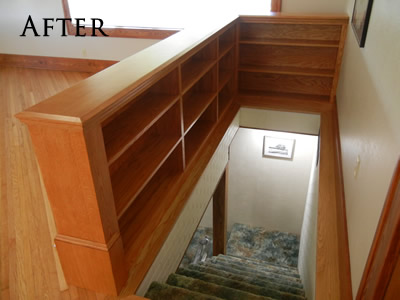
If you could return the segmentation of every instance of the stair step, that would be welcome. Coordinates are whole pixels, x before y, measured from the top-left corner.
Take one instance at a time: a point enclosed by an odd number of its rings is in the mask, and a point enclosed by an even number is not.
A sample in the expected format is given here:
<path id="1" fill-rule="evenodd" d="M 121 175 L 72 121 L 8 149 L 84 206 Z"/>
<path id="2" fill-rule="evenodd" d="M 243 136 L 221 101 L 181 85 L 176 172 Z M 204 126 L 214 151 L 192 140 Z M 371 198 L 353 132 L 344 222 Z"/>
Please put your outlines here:
<path id="1" fill-rule="evenodd" d="M 268 274 L 266 273 L 255 272 L 251 270 L 242 270 L 237 268 L 237 267 L 226 264 L 219 262 L 215 263 L 209 262 L 204 262 L 198 264 L 203 265 L 210 266 L 216 268 L 232 273 L 251 277 L 255 277 L 262 280 L 266 280 L 274 282 L 282 285 L 286 285 L 297 288 L 301 289 L 303 288 L 302 283 L 298 281 L 288 277 L 284 277 L 277 275 L 273 273 Z"/>
<path id="2" fill-rule="evenodd" d="M 188 266 L 188 269 L 205 273 L 213 274 L 219 276 L 226 278 L 230 278 L 230 279 L 244 282 L 265 288 L 273 289 L 301 296 L 305 296 L 304 289 L 284 285 L 271 281 L 267 278 L 263 277 L 261 279 L 258 277 L 253 275 L 249 276 L 241 275 L 222 270 L 209 266 L 202 265 L 196 264 L 198 265 L 192 265 Z"/>
<path id="3" fill-rule="evenodd" d="M 241 260 L 257 265 L 264 265 L 276 267 L 288 270 L 289 271 L 298 272 L 298 269 L 299 268 L 288 265 L 281 265 L 275 262 L 266 261 L 257 259 L 252 257 L 237 256 L 230 254 L 225 254 L 227 255 L 221 254 L 217 255 L 220 256 L 227 257 L 232 259 Z"/>
<path id="4" fill-rule="evenodd" d="M 209 295 L 213 295 L 217 297 L 222 299 L 233 300 L 274 300 L 270 298 L 262 296 L 223 286 L 212 283 L 206 282 L 202 280 L 184 276 L 174 273 L 169 276 L 167 280 L 167 284 L 174 286 Z"/>
<path id="5" fill-rule="evenodd" d="M 164 300 L 168 299 L 175 300 L 221 300 L 221 298 L 200 293 L 181 288 L 169 285 L 156 282 L 154 282 L 150 285 L 149 289 L 145 295 L 145 297 L 154 300 Z"/>
<path id="6" fill-rule="evenodd" d="M 297 270 L 292 268 L 288 268 L 284 266 L 281 266 L 269 264 L 264 262 L 265 263 L 258 263 L 242 258 L 233 257 L 225 255 L 219 255 L 216 257 L 212 257 L 212 261 L 213 260 L 221 261 L 236 265 L 243 266 L 254 269 L 262 271 L 272 272 L 281 274 L 298 278 L 300 278 L 300 275 L 299 275 Z"/>
<path id="7" fill-rule="evenodd" d="M 233 269 L 235 269 L 249 273 L 253 273 L 258 275 L 267 277 L 271 278 L 275 278 L 286 282 L 294 282 L 302 284 L 301 283 L 301 279 L 299 278 L 269 271 L 264 271 L 242 265 L 238 265 L 230 263 L 225 261 L 211 260 L 207 260 L 207 261 L 203 263 L 209 264 L 213 264 L 218 265 L 227 266 Z"/>
<path id="8" fill-rule="evenodd" d="M 211 283 L 230 288 L 235 289 L 254 294 L 269 297 L 273 299 L 280 300 L 304 300 L 305 298 L 301 296 L 279 291 L 279 290 L 269 288 L 265 288 L 247 283 L 243 281 L 240 281 L 227 278 L 207 273 L 193 270 L 180 268 L 176 273 L 184 276 L 202 280 Z"/>

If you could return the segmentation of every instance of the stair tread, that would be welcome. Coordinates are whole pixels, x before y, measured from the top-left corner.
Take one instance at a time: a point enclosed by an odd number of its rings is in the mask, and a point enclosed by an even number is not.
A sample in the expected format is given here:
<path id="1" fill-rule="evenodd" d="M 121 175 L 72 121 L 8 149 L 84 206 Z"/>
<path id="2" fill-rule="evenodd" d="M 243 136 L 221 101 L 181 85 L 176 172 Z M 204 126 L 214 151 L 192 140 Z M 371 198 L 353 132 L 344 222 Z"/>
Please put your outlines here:
<path id="1" fill-rule="evenodd" d="M 227 287 L 197 279 L 173 273 L 169 276 L 167 280 L 167 284 L 183 288 L 202 293 L 209 295 L 213 295 L 222 299 L 235 300 L 274 300 L 271 298 L 262 296 L 239 290 Z"/>
<path id="2" fill-rule="evenodd" d="M 300 278 L 300 276 L 297 270 L 292 269 L 288 269 L 288 268 L 276 265 L 256 263 L 248 260 L 246 259 L 239 258 L 226 255 L 219 255 L 216 257 L 212 257 L 212 261 L 213 260 L 225 261 L 236 265 L 242 265 L 250 268 L 254 268 L 258 270 L 278 273 L 283 274 L 289 276 Z"/>
<path id="3" fill-rule="evenodd" d="M 232 255 L 234 254 L 229 254 L 223 255 L 225 254 L 220 254 L 217 256 L 225 256 L 231 258 L 239 259 L 247 261 L 251 263 L 264 265 L 271 266 L 275 266 L 286 269 L 296 271 L 298 270 L 297 267 L 292 266 L 284 264 L 279 264 L 275 262 L 272 262 L 251 257 L 240 256 Z"/>
<path id="4" fill-rule="evenodd" d="M 217 275 L 185 268 L 178 268 L 177 274 L 202 280 L 208 282 L 231 288 L 240 290 L 254 294 L 269 297 L 273 299 L 280 300 L 304 300 L 304 297 L 298 295 L 280 291 L 272 288 L 262 287 L 248 283 L 244 280 L 236 280 Z"/>
<path id="5" fill-rule="evenodd" d="M 206 273 L 213 274 L 227 278 L 230 278 L 234 280 L 241 280 L 250 284 L 262 287 L 275 289 L 280 291 L 298 295 L 303 296 L 305 295 L 304 290 L 299 288 L 280 284 L 275 282 L 271 281 L 264 277 L 261 279 L 255 276 L 249 276 L 236 274 L 209 266 L 202 265 L 196 264 L 198 265 L 192 265 L 188 266 L 189 269 Z"/>
<path id="6" fill-rule="evenodd" d="M 147 298 L 153 300 L 163 300 L 167 299 L 176 300 L 221 300 L 221 298 L 200 293 L 186 289 L 165 284 L 156 282 L 153 282 L 150 286 L 145 296 Z"/>
<path id="7" fill-rule="evenodd" d="M 264 271 L 253 268 L 247 267 L 243 265 L 232 264 L 228 262 L 224 261 L 212 260 L 208 260 L 204 263 L 208 264 L 212 264 L 228 266 L 234 269 L 240 270 L 245 272 L 259 274 L 257 275 L 276 278 L 285 281 L 301 283 L 301 282 L 300 278 L 286 275 L 285 274 L 268 271 Z"/>
<path id="8" fill-rule="evenodd" d="M 220 264 L 218 264 L 206 262 L 204 263 L 198 263 L 201 265 L 205 265 L 220 269 L 221 269 L 228 272 L 247 276 L 251 277 L 255 277 L 259 279 L 262 279 L 270 281 L 281 284 L 282 285 L 286 285 L 294 287 L 301 289 L 303 288 L 302 284 L 300 282 L 293 280 L 287 280 L 283 278 L 276 276 L 268 276 L 268 275 L 264 273 L 262 274 L 254 272 L 246 272 L 245 270 L 241 270 L 236 268 L 232 268 L 231 266 L 224 264 L 218 263 Z"/>

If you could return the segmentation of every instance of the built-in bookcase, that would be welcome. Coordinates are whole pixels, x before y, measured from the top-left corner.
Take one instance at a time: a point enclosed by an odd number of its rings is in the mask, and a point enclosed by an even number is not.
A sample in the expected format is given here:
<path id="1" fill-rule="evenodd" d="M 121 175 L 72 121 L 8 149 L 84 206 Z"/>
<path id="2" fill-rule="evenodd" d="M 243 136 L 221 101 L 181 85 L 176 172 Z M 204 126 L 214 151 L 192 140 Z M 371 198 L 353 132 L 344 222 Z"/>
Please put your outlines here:
<path id="1" fill-rule="evenodd" d="M 201 44 L 197 50 L 186 56 L 178 66 L 132 97 L 126 106 L 116 111 L 102 123 L 102 131 L 120 232 L 127 257 L 131 260 L 140 252 L 142 239 L 147 239 L 146 232 L 153 232 L 160 220 L 157 211 L 165 211 L 166 201 L 159 203 L 160 199 L 169 199 L 167 195 L 183 173 L 187 165 L 190 164 L 228 106 L 232 101 L 235 94 L 235 72 L 237 64 L 236 56 L 236 23 L 222 30 L 221 33 Z M 142 230 L 145 222 L 147 230 Z"/>
<path id="2" fill-rule="evenodd" d="M 198 120 L 201 115 L 211 102 L 216 96 L 217 92 L 217 67 L 216 62 L 213 67 L 190 88 L 183 96 L 183 114 L 184 128 L 185 132 Z"/>
<path id="3" fill-rule="evenodd" d="M 286 24 L 254 23 L 243 20 L 240 25 L 239 37 L 239 53 L 240 51 L 238 82 L 240 93 L 244 94 L 264 96 L 274 98 L 303 99 L 325 101 L 330 101 L 334 95 L 333 86 L 337 84 L 336 79 L 336 70 L 342 32 L 342 25 L 307 24 Z"/>

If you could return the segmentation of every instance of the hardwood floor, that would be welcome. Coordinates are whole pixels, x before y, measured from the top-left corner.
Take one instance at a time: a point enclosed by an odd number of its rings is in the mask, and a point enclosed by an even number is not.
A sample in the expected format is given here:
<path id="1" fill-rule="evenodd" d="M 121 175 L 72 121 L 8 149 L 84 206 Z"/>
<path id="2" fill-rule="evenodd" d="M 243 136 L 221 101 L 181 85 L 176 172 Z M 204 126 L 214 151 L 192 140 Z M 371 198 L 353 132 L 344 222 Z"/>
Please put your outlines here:
<path id="1" fill-rule="evenodd" d="M 30 106 L 43 100 L 91 75 L 90 73 L 69 72 L 5 67 L 0 67 L 0 183 L 1 202 L 0 207 L 0 221 L 1 227 L 0 246 L 0 267 L 1 299 L 66 299 L 114 299 L 109 297 L 73 287 L 61 292 L 53 251 L 52 241 L 46 209 L 46 196 L 43 192 L 38 168 L 27 128 L 14 117 L 15 114 Z"/>

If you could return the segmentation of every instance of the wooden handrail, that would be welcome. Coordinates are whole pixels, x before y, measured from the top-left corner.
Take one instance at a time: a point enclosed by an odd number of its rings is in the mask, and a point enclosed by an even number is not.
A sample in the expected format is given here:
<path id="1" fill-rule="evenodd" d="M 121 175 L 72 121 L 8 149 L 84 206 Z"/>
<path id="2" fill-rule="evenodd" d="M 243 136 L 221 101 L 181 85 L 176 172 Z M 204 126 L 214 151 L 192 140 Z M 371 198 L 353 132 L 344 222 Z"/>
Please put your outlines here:
<path id="1" fill-rule="evenodd" d="M 319 189 L 317 235 L 318 239 L 317 244 L 316 295 L 316 299 L 352 299 L 348 242 L 347 237 L 347 226 L 344 202 L 341 191 L 338 187 L 342 186 L 342 182 L 337 181 L 341 178 L 337 155 L 336 141 L 338 137 L 338 133 L 335 127 L 335 108 L 330 111 L 321 113 L 321 132 Z"/>
<path id="2" fill-rule="evenodd" d="M 44 101 L 17 115 L 29 128 L 55 218 L 58 233 L 56 242 L 68 283 L 105 293 L 129 295 L 136 290 L 157 254 L 195 185 L 240 106 L 317 113 L 321 114 L 321 157 L 318 229 L 317 274 L 317 299 L 351 299 L 346 225 L 340 178 L 340 162 L 336 145 L 334 98 L 348 18 L 344 16 L 301 16 L 272 14 L 264 17 L 231 17 L 206 27 L 184 30 Z M 239 49 L 242 45 L 248 52 L 245 65 L 255 57 L 264 66 L 271 67 L 271 62 L 264 60 L 264 49 L 301 52 L 310 66 L 299 66 L 294 62 L 283 62 L 280 68 L 262 69 L 255 71 L 237 68 L 242 63 Z M 281 82 L 303 82 L 307 84 L 292 87 L 290 92 L 282 91 Z M 309 48 L 319 54 L 316 65 L 310 58 Z M 265 38 L 263 28 L 275 30 L 274 36 Z M 296 40 L 296 34 L 304 34 L 308 29 L 313 34 Z M 276 82 L 277 89 L 266 90 L 264 85 Z M 252 83 L 252 77 L 260 81 L 249 88 L 244 85 Z M 116 209 L 117 197 L 124 197 Z M 124 144 L 120 144 L 120 134 L 124 134 Z M 317 92 L 310 86 L 310 82 L 317 85 Z M 284 30 L 284 39 L 278 30 Z M 246 34 L 250 34 L 252 39 L 246 39 Z"/>

